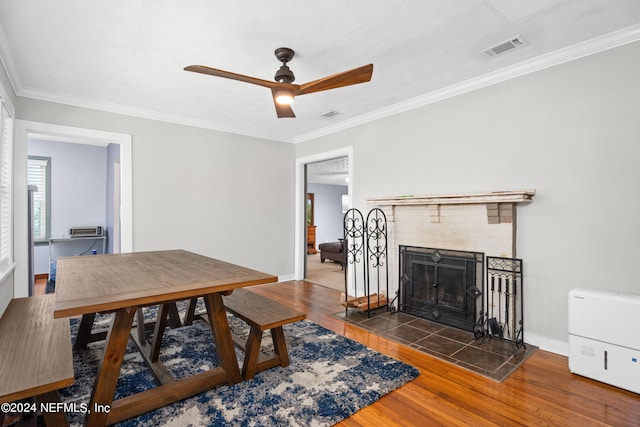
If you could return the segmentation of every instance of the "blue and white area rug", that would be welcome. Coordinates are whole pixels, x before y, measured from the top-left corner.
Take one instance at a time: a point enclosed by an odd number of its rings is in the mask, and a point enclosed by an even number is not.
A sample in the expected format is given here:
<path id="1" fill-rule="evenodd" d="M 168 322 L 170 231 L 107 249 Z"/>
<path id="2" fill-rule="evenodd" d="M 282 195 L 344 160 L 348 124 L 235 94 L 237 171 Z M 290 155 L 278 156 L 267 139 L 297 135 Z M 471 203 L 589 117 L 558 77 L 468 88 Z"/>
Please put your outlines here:
<path id="1" fill-rule="evenodd" d="M 276 367 L 259 372 L 253 379 L 231 386 L 222 386 L 119 424 L 125 426 L 329 426 L 340 421 L 418 376 L 419 372 L 416 368 L 388 357 L 309 321 L 302 321 L 284 326 L 291 364 L 286 368 Z M 160 359 L 177 379 L 218 366 L 210 327 L 201 321 L 189 326 L 166 331 Z M 93 343 L 86 349 L 74 354 L 75 384 L 62 390 L 60 394 L 63 402 L 88 405 L 96 371 L 100 362 L 102 343 Z M 153 377 L 130 339 L 121 370 L 121 374 L 116 391 L 116 399 L 151 388 L 156 384 Z M 249 334 L 247 325 L 239 319 L 229 315 L 230 327 L 241 336 Z M 68 413 L 71 425 L 82 425 L 84 415 L 77 413 Z M 263 341 L 264 350 L 272 348 L 270 334 L 265 334 Z M 236 353 L 241 367 L 243 353 L 237 349 Z M 72 321 L 72 337 L 77 329 L 77 321 Z"/>

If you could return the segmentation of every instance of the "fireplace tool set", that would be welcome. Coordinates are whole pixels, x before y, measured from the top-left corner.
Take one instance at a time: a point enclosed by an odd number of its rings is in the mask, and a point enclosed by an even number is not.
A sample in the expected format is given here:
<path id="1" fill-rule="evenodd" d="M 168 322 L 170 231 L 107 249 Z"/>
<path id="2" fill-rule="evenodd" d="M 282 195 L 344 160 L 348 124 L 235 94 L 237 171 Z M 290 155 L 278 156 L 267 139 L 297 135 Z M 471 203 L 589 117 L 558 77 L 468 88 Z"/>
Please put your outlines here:
<path id="1" fill-rule="evenodd" d="M 485 334 L 514 342 L 518 348 L 525 346 L 523 338 L 524 331 L 523 318 L 523 268 L 521 259 L 494 257 L 487 256 L 487 284 L 485 288 L 484 306 L 486 310 L 480 315 L 481 326 L 476 333 L 477 339 Z"/>

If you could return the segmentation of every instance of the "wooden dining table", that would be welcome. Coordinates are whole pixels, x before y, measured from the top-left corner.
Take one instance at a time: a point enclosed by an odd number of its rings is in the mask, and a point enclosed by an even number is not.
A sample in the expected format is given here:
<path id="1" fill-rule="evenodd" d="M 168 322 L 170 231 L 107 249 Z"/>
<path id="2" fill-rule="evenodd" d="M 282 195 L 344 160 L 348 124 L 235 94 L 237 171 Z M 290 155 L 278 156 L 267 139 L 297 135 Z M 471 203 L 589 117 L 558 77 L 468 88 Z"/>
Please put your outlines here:
<path id="1" fill-rule="evenodd" d="M 115 313 L 105 340 L 102 361 L 96 376 L 85 424 L 92 427 L 112 424 L 167 405 L 223 384 L 235 384 L 242 380 L 222 297 L 231 293 L 234 289 L 278 281 L 278 277 L 183 250 L 168 250 L 119 254 L 64 257 L 58 258 L 54 318 L 61 318 L 82 315 L 84 319 L 93 319 L 96 313 Z M 194 299 L 203 296 L 220 366 L 187 378 L 165 380 L 157 387 L 113 401 L 122 362 L 136 312 L 142 307 L 156 305 L 166 307 L 177 301 Z"/>

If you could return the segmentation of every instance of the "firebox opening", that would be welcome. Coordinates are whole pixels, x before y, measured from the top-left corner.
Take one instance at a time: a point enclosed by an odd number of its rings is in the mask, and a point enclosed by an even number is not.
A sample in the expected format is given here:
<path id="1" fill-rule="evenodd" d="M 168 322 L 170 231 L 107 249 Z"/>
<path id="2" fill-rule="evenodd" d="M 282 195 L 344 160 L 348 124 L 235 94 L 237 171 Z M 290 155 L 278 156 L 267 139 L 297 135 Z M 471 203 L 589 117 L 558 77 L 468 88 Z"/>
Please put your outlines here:
<path id="1" fill-rule="evenodd" d="M 474 331 L 474 327 L 481 321 L 482 302 L 480 297 L 484 279 L 483 271 L 484 265 L 484 253 L 420 247 L 400 246 L 400 310 L 430 320 L 469 331 Z"/>

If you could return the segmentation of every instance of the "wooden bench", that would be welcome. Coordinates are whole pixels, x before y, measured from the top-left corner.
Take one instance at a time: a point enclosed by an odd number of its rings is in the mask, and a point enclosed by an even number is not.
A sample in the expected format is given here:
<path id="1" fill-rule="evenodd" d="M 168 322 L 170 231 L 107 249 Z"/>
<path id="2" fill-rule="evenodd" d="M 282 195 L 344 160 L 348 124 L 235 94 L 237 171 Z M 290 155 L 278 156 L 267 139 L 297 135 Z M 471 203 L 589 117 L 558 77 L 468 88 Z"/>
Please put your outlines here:
<path id="1" fill-rule="evenodd" d="M 55 300 L 54 293 L 42 296 L 12 299 L 0 320 L 0 403 L 9 403 L 24 399 L 35 397 L 37 402 L 37 410 L 43 404 L 60 402 L 57 390 L 72 385 L 74 381 L 73 360 L 71 344 L 69 319 L 54 319 L 53 315 Z M 68 425 L 65 413 L 60 410 L 42 412 L 47 426 L 63 426 Z M 4 413 L 0 411 L 0 427 L 4 418 Z"/>
<path id="2" fill-rule="evenodd" d="M 285 338 L 282 326 L 291 323 L 307 318 L 305 314 L 294 309 L 283 305 L 273 300 L 243 289 L 237 289 L 230 295 L 222 298 L 226 309 L 249 324 L 250 328 L 249 335 L 245 343 L 239 337 L 234 336 L 234 343 L 245 352 L 245 356 L 242 371 L 243 379 L 251 379 L 259 371 L 279 365 L 285 367 L 289 365 L 289 361 Z M 260 351 L 262 334 L 270 329 L 273 342 L 274 350 L 271 354 L 265 354 Z"/>

